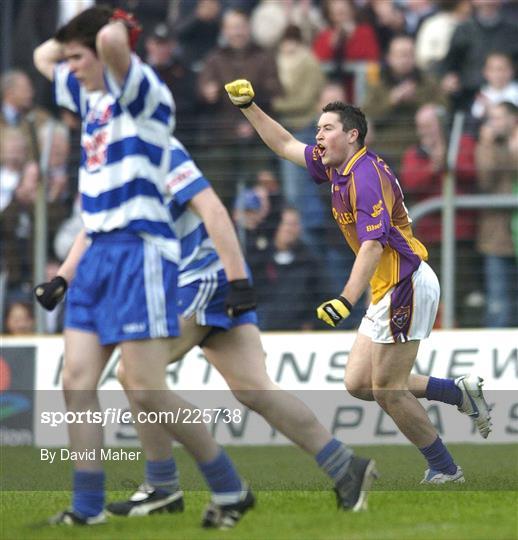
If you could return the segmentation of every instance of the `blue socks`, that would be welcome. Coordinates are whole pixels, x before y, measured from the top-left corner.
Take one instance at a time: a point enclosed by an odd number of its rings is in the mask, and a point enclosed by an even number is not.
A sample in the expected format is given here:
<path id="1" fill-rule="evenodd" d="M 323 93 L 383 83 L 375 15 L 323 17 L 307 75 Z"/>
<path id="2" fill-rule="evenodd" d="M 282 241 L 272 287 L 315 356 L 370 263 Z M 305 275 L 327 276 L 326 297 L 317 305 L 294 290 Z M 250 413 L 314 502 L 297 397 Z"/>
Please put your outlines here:
<path id="1" fill-rule="evenodd" d="M 457 471 L 457 467 L 455 464 L 451 455 L 438 435 L 436 439 L 431 445 L 420 449 L 421 452 L 427 461 L 430 469 L 451 475 Z"/>
<path id="2" fill-rule="evenodd" d="M 173 493 L 179 489 L 179 476 L 174 458 L 168 458 L 170 459 L 159 461 L 153 461 L 147 460 L 145 466 L 145 473 L 146 483 L 153 487 L 153 488 Z"/>
<path id="3" fill-rule="evenodd" d="M 85 518 L 96 516 L 103 511 L 105 499 L 105 476 L 104 471 L 88 471 L 74 470 L 73 477 L 73 495 L 72 508 L 75 513 Z"/>
<path id="4" fill-rule="evenodd" d="M 232 462 L 224 450 L 221 450 L 217 457 L 213 461 L 205 463 L 198 463 L 198 467 L 204 476 L 212 492 L 212 499 L 215 504 L 222 505 L 231 504 L 240 500 L 242 489 L 242 482 Z"/>
<path id="5" fill-rule="evenodd" d="M 460 406 L 462 403 L 462 391 L 457 387 L 452 379 L 443 379 L 432 377 L 430 377 L 426 389 L 426 398 L 429 400 L 440 401 L 448 404 Z"/>
<path id="6" fill-rule="evenodd" d="M 318 465 L 328 474 L 330 478 L 336 482 L 345 474 L 350 463 L 353 453 L 342 443 L 335 438 L 333 438 L 323 447 L 315 457 Z"/>

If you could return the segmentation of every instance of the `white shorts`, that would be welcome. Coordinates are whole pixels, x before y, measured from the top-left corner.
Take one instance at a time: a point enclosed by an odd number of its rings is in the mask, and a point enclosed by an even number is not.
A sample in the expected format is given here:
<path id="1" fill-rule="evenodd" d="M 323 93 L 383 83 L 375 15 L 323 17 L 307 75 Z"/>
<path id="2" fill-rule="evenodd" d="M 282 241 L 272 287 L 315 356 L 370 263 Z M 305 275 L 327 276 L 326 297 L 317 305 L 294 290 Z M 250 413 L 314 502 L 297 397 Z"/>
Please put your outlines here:
<path id="1" fill-rule="evenodd" d="M 436 275 L 429 265 L 423 261 L 413 274 L 389 290 L 379 302 L 375 305 L 371 303 L 359 327 L 359 332 L 371 338 L 374 343 L 391 343 L 425 339 L 429 336 L 433 327 L 438 309 L 440 297 L 440 286 Z"/>

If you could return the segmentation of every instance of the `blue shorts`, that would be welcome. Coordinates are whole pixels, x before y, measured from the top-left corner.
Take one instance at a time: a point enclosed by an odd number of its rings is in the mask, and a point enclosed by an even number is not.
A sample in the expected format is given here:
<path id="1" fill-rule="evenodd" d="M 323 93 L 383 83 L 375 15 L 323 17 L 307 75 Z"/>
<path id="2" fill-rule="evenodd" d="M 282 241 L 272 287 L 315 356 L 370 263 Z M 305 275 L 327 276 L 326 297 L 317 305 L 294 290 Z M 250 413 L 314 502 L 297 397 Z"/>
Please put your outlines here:
<path id="1" fill-rule="evenodd" d="M 91 245 L 82 257 L 67 294 L 67 304 L 65 322 L 65 327 L 89 331 L 97 334 L 102 345 L 115 344 L 124 341 L 179 336 L 179 328 L 176 308 L 177 298 L 177 264 L 163 258 L 156 246 L 131 233 L 122 232 L 93 235 Z"/>
<path id="2" fill-rule="evenodd" d="M 258 321 L 256 311 L 252 310 L 234 318 L 229 317 L 226 312 L 225 305 L 225 300 L 228 288 L 228 283 L 224 270 L 220 271 L 184 286 L 179 288 L 178 293 L 178 312 L 187 319 L 195 315 L 197 324 L 201 326 L 210 326 L 222 330 L 227 330 L 248 323 L 257 325 Z"/>

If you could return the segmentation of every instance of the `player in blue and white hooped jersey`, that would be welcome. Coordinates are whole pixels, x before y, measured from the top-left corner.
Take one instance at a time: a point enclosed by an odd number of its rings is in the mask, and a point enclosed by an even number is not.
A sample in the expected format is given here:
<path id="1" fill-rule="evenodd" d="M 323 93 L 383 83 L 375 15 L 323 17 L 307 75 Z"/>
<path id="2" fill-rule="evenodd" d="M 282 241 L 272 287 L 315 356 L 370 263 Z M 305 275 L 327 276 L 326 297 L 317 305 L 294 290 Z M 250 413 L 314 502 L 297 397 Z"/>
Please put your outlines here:
<path id="1" fill-rule="evenodd" d="M 181 244 L 181 256 L 178 281 L 179 290 L 178 309 L 184 319 L 195 318 L 197 325 L 205 327 L 213 327 L 227 330 L 233 327 L 249 323 L 257 326 L 257 316 L 254 309 L 234 317 L 228 316 L 225 301 L 228 290 L 228 279 L 234 285 L 236 280 L 248 280 L 249 272 L 244 266 L 242 255 L 229 218 L 209 183 L 195 164 L 186 149 L 178 139 L 172 137 L 170 150 L 171 168 L 167 182 L 167 188 L 171 199 L 168 205 L 175 224 L 175 230 Z M 220 243 L 217 250 L 214 241 Z M 207 225 L 211 230 L 211 236 L 207 230 Z"/>
<path id="2" fill-rule="evenodd" d="M 272 382 L 267 373 L 255 310 L 246 309 L 254 303 L 247 288 L 246 269 L 233 226 L 227 212 L 203 175 L 180 142 L 173 138 L 171 142 L 171 170 L 167 185 L 172 198 L 169 205 L 181 245 L 181 258 L 179 278 L 179 304 L 182 348 L 186 351 L 197 345 L 201 347 L 207 359 L 221 374 L 236 397 L 245 405 L 259 413 L 269 423 L 304 450 L 314 456 L 318 464 L 336 483 L 342 493 L 340 506 L 345 509 L 362 510 L 365 506 L 367 485 L 360 476 L 353 482 L 344 474 L 354 459 L 351 451 L 327 431 L 304 403 Z M 146 466 L 146 481 L 129 500 L 109 504 L 107 508 L 113 514 L 124 516 L 147 515 L 160 509 L 174 511 L 180 492 L 178 476 L 171 451 L 171 440 L 159 424 L 138 424 L 137 429 L 146 456 L 162 456 L 163 467 L 159 478 L 150 473 L 150 468 Z M 124 369 L 120 368 L 118 374 L 121 383 L 126 386 Z M 227 312 L 229 306 L 234 308 L 235 316 L 231 318 Z M 232 301 L 233 294 L 242 295 L 240 302 Z M 172 355 L 172 363 L 181 357 Z"/>
<path id="3" fill-rule="evenodd" d="M 75 35 L 73 22 L 60 31 L 66 43 L 66 62 L 57 62 L 53 74 L 56 103 L 78 114 L 82 120 L 81 153 L 79 184 L 84 227 L 92 242 L 78 269 L 77 278 L 69 293 L 66 327 L 95 332 L 99 335 L 101 345 L 109 345 L 123 340 L 173 336 L 178 334 L 176 313 L 172 310 L 170 301 L 175 292 L 173 287 L 165 287 L 163 282 L 174 283 L 176 266 L 179 260 L 179 246 L 164 199 L 164 176 L 169 167 L 168 136 L 172 127 L 174 106 L 170 92 L 149 67 L 144 64 L 134 55 L 118 59 L 125 69 L 100 71 L 89 77 L 80 50 L 68 36 Z M 116 285 L 110 285 L 111 295 L 105 298 L 90 282 L 105 283 L 103 273 L 117 275 Z M 114 318 L 105 301 L 121 306 L 130 305 Z M 108 17 L 108 13 L 98 12 L 98 18 Z M 139 286 L 129 288 L 127 280 Z M 87 306 L 96 305 L 96 314 Z M 128 289 L 135 293 L 128 296 Z"/>
<path id="4" fill-rule="evenodd" d="M 165 177 L 169 170 L 169 136 L 174 120 L 174 104 L 169 91 L 155 73 L 132 53 L 139 30 L 138 22 L 126 12 L 96 6 L 81 13 L 60 29 L 55 36 L 37 48 L 34 55 L 35 64 L 41 73 L 54 82 L 57 103 L 77 113 L 82 119 L 80 188 L 85 234 L 79 234 L 67 263 L 56 278 L 35 288 L 36 297 L 45 308 L 51 309 L 67 289 L 67 279 L 73 278 L 67 300 L 63 385 L 67 410 L 79 413 L 100 408 L 96 389 L 102 372 L 115 346 L 119 343 L 128 390 L 139 390 L 133 402 L 137 411 L 166 411 L 194 408 L 172 392 L 166 392 L 165 371 L 173 348 L 179 331 L 176 309 L 177 267 L 180 249 L 166 201 Z M 75 451 L 93 450 L 94 459 L 74 460 L 74 483 L 72 509 L 59 514 L 51 521 L 56 524 L 91 525 L 104 522 L 104 475 L 101 461 L 102 427 L 98 424 L 69 424 L 70 447 Z M 232 463 L 211 437 L 204 424 L 166 424 L 170 434 L 182 443 L 197 461 L 213 493 L 238 503 L 243 485 Z"/>

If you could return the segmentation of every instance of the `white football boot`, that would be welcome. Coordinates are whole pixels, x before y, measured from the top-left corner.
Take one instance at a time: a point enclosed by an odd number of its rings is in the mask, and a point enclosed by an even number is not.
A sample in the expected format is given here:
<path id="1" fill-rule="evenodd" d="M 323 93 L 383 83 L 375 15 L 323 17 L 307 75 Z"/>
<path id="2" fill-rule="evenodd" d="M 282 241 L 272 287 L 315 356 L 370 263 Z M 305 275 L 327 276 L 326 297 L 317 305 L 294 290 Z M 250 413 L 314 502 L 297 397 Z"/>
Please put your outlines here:
<path id="1" fill-rule="evenodd" d="M 465 480 L 462 468 L 459 466 L 457 466 L 457 470 L 454 474 L 450 475 L 436 470 L 431 469 L 427 469 L 425 472 L 424 477 L 420 484 L 435 484 L 433 485 L 444 484 L 449 482 L 460 483 L 464 483 Z"/>
<path id="2" fill-rule="evenodd" d="M 482 389 L 484 382 L 481 377 L 474 375 L 458 377 L 455 381 L 456 386 L 462 391 L 462 403 L 458 410 L 471 417 L 474 421 L 482 437 L 487 438 L 492 429 L 490 412 L 491 410 L 484 397 Z"/>

